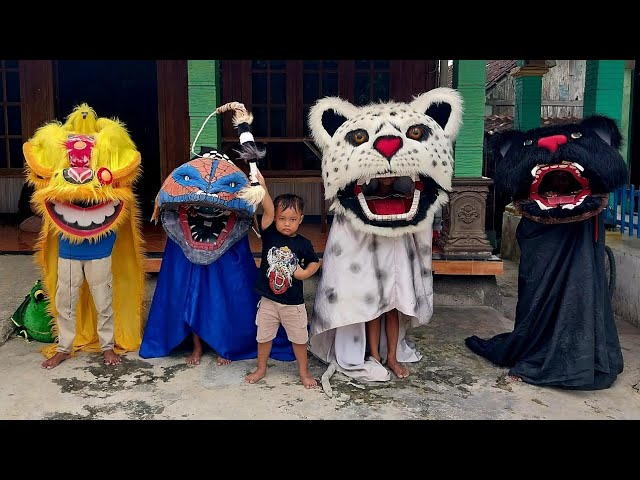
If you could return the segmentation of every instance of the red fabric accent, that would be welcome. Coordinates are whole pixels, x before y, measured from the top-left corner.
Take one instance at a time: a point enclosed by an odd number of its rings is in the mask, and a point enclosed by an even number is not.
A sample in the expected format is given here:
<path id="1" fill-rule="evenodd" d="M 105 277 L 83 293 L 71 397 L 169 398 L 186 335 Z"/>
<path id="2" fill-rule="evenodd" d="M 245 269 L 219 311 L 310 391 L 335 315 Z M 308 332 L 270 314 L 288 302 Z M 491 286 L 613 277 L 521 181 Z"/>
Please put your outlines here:
<path id="1" fill-rule="evenodd" d="M 544 148 L 548 149 L 552 154 L 557 150 L 558 146 L 567 143 L 567 137 L 564 135 L 555 135 L 553 136 L 543 137 L 538 140 L 538 146 Z"/>
<path id="2" fill-rule="evenodd" d="M 85 135 L 72 135 L 66 140 L 65 144 L 71 167 L 88 167 L 93 147 L 94 147 L 95 141 L 93 137 Z"/>
<path id="3" fill-rule="evenodd" d="M 97 175 L 96 173 L 98 179 L 101 184 L 107 185 L 111 184 L 113 180 L 113 176 L 109 169 L 106 168 L 106 167 L 102 167 L 97 171 Z"/>

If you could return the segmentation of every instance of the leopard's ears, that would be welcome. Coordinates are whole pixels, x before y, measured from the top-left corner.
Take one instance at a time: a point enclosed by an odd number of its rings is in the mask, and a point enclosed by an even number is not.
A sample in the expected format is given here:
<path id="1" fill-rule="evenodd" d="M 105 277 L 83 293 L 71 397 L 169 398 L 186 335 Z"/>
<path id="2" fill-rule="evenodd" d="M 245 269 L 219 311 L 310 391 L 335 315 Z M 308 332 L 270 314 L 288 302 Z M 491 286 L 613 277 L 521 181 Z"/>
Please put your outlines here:
<path id="1" fill-rule="evenodd" d="M 346 121 L 358 113 L 358 107 L 345 100 L 338 97 L 326 97 L 319 100 L 311 107 L 308 117 L 308 124 L 313 138 L 318 147 L 322 150 L 328 146 L 333 135 L 338 128 Z"/>
<path id="2" fill-rule="evenodd" d="M 416 97 L 409 105 L 416 111 L 430 117 L 438 123 L 444 131 L 444 133 L 452 142 L 457 136 L 462 123 L 463 109 L 463 100 L 461 94 L 456 90 L 445 87 L 439 87 L 426 92 Z"/>
<path id="3" fill-rule="evenodd" d="M 462 97 L 458 91 L 447 87 L 440 87 L 424 93 L 418 96 L 409 104 L 411 108 L 434 119 L 443 129 L 445 134 L 453 141 L 456 137 L 462 124 L 463 106 Z M 308 123 L 313 139 L 321 150 L 327 147 L 334 133 L 343 123 L 357 114 L 359 108 L 340 97 L 326 97 L 317 101 L 310 109 L 308 117 Z"/>

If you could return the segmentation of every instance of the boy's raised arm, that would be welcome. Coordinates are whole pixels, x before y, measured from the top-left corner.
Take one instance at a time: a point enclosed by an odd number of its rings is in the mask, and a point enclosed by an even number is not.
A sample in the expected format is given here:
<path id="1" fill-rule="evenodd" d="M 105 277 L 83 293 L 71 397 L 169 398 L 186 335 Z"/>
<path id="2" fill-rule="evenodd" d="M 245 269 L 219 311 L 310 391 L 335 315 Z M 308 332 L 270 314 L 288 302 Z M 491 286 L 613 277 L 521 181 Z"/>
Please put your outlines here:
<path id="1" fill-rule="evenodd" d="M 275 209 L 273 201 L 270 195 L 264 178 L 258 169 L 257 174 L 259 183 L 261 184 L 265 191 L 264 197 L 262 201 L 263 212 L 261 222 L 261 229 L 264 230 L 270 226 L 273 222 L 275 214 Z"/>

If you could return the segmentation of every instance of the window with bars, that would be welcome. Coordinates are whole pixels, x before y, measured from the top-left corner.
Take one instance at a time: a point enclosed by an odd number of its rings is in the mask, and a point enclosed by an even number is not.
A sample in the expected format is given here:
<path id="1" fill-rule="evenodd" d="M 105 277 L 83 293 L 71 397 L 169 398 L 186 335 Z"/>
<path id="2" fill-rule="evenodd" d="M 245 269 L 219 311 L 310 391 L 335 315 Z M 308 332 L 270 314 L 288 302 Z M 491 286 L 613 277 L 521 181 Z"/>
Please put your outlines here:
<path id="1" fill-rule="evenodd" d="M 390 61 L 386 60 L 356 60 L 355 65 L 354 88 L 354 103 L 360 106 L 375 101 L 388 101 L 390 98 Z"/>
<path id="2" fill-rule="evenodd" d="M 436 78 L 433 74 L 437 61 L 427 60 L 223 60 L 221 64 L 221 93 L 222 103 L 240 100 L 244 102 L 254 115 L 252 131 L 258 142 L 268 145 L 266 163 L 266 168 L 276 170 L 320 170 L 320 161 L 307 145 L 312 141 L 307 120 L 310 108 L 318 99 L 328 96 L 338 96 L 359 106 L 372 102 L 394 100 L 407 101 L 414 95 L 435 87 Z M 223 149 L 230 151 L 237 142 L 237 135 L 230 120 L 223 119 Z"/>
<path id="3" fill-rule="evenodd" d="M 252 85 L 252 111 L 254 115 L 254 121 L 252 130 L 256 137 L 287 137 L 286 113 L 287 107 L 287 83 L 286 60 L 253 60 L 252 65 L 251 79 Z"/>
<path id="4" fill-rule="evenodd" d="M 339 80 L 338 61 L 334 60 L 305 60 L 303 63 L 303 103 L 304 137 L 311 137 L 307 120 L 310 108 L 320 98 L 327 96 L 339 96 Z"/>
<path id="5" fill-rule="evenodd" d="M 8 174 L 13 173 L 22 174 L 24 159 L 22 149 L 23 140 L 22 135 L 22 122 L 21 115 L 19 61 L 15 60 L 0 60 L 0 173 Z"/>

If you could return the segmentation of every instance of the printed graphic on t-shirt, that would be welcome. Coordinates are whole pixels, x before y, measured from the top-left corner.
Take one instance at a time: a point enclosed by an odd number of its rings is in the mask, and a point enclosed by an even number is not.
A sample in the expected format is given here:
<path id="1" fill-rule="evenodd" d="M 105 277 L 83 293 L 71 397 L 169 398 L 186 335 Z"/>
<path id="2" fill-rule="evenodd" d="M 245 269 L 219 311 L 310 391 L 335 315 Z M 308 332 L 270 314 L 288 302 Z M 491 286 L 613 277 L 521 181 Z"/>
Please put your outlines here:
<path id="1" fill-rule="evenodd" d="M 276 294 L 283 294 L 291 286 L 293 274 L 297 268 L 298 260 L 295 254 L 286 246 L 279 248 L 274 246 L 268 251 L 267 258 L 269 267 L 267 273 L 271 290 Z"/>

